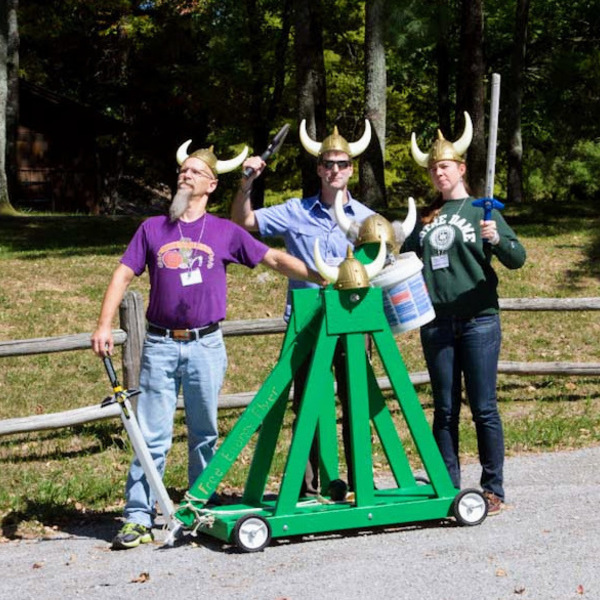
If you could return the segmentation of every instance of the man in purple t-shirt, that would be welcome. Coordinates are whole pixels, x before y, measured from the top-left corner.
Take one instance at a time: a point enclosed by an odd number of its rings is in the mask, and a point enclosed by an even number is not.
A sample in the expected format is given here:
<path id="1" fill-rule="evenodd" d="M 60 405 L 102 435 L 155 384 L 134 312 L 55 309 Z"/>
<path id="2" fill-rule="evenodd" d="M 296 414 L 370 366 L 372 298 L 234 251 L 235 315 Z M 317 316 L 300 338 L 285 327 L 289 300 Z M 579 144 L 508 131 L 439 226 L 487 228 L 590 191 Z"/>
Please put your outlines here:
<path id="1" fill-rule="evenodd" d="M 210 149 L 199 150 L 187 156 L 185 144 L 177 154 L 180 165 L 177 191 L 170 208 L 170 215 L 149 218 L 137 230 L 114 272 L 104 297 L 97 326 L 91 340 L 93 351 L 102 357 L 113 352 L 112 322 L 129 283 L 147 268 L 150 279 L 149 303 L 146 315 L 148 327 L 143 349 L 137 415 L 141 431 L 158 470 L 163 476 L 167 454 L 172 443 L 173 421 L 180 388 L 183 393 L 188 434 L 188 479 L 191 487 L 214 454 L 218 435 L 217 422 L 218 397 L 227 365 L 227 356 L 219 324 L 226 314 L 226 267 L 232 262 L 253 268 L 261 263 L 291 278 L 323 283 L 321 277 L 300 260 L 284 252 L 270 248 L 232 222 L 206 213 L 206 206 L 210 195 L 218 185 L 217 174 L 235 169 L 244 160 L 245 154 L 229 161 L 219 161 Z M 128 549 L 151 541 L 155 499 L 139 460 L 133 458 L 126 485 L 125 523 L 113 541 L 113 549 Z"/>

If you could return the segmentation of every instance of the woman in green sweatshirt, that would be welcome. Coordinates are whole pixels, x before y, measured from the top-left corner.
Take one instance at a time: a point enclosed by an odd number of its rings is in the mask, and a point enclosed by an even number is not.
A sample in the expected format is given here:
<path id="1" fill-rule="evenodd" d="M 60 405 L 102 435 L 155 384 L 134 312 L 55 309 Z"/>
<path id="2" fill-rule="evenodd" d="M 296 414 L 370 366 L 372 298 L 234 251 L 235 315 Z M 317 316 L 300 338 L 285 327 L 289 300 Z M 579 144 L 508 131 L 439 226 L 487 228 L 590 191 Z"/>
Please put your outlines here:
<path id="1" fill-rule="evenodd" d="M 496 387 L 501 335 L 497 289 L 498 278 L 491 264 L 494 255 L 506 268 L 515 269 L 524 265 L 526 253 L 515 234 L 498 211 L 493 211 L 491 220 L 483 221 L 483 209 L 474 206 L 465 182 L 466 165 L 463 157 L 472 139 L 472 127 L 469 115 L 465 112 L 465 129 L 462 136 L 454 143 L 444 139 L 441 131 L 428 154 L 422 153 L 417 146 L 414 133 L 411 142 L 412 154 L 418 164 L 428 169 L 433 185 L 439 193 L 438 198 L 423 211 L 420 222 L 402 249 L 416 251 L 424 263 L 423 273 L 437 318 L 421 328 L 421 341 L 431 381 L 434 400 L 433 433 L 455 487 L 460 488 L 459 419 L 461 404 L 461 376 L 464 375 L 466 392 L 476 429 L 479 455 L 482 471 L 480 482 L 488 504 L 488 515 L 499 514 L 505 498 L 503 482 L 504 440 L 502 424 L 497 404 Z"/>

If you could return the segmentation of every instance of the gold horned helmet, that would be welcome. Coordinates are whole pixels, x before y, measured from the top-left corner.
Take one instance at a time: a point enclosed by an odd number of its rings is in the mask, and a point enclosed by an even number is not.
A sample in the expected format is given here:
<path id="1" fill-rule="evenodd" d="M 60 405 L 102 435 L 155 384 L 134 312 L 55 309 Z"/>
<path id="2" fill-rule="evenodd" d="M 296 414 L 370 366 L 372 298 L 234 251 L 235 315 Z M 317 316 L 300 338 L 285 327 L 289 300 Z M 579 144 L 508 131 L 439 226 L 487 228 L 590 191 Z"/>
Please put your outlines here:
<path id="1" fill-rule="evenodd" d="M 464 163 L 465 161 L 464 156 L 472 140 L 473 132 L 472 122 L 469 115 L 466 111 L 464 112 L 465 124 L 464 131 L 460 138 L 453 143 L 445 139 L 439 128 L 437 133 L 438 138 L 433 144 L 429 153 L 425 153 L 421 152 L 416 142 L 416 137 L 414 131 L 411 135 L 411 152 L 415 161 L 422 167 L 429 168 L 435 163 L 442 160 L 449 160 Z"/>
<path id="2" fill-rule="evenodd" d="M 336 195 L 334 203 L 334 213 L 337 224 L 348 239 L 358 246 L 369 243 L 379 243 L 380 239 L 386 243 L 388 251 L 393 253 L 402 245 L 404 241 L 412 232 L 415 226 L 417 216 L 415 202 L 412 197 L 408 197 L 408 212 L 404 221 L 391 223 L 383 216 L 376 213 L 369 216 L 361 224 L 353 220 L 343 211 L 343 193 L 340 189 Z"/>
<path id="3" fill-rule="evenodd" d="M 361 138 L 355 142 L 349 142 L 339 134 L 337 126 L 334 126 L 333 133 L 320 142 L 311 139 L 306 130 L 306 121 L 304 118 L 300 125 L 299 134 L 300 140 L 305 150 L 314 156 L 319 157 L 327 152 L 336 151 L 345 153 L 351 158 L 359 155 L 366 150 L 370 142 L 371 136 L 371 127 L 369 121 L 365 119 L 365 130 Z"/>
<path id="4" fill-rule="evenodd" d="M 398 249 L 392 225 L 387 219 L 380 214 L 376 213 L 366 218 L 362 223 L 359 229 L 359 233 L 356 242 L 356 246 L 372 243 L 378 243 L 382 238 L 385 242 L 390 252 L 394 252 Z"/>
<path id="5" fill-rule="evenodd" d="M 217 158 L 213 150 L 213 146 L 203 149 L 199 149 L 188 155 L 187 150 L 192 141 L 191 138 L 181 145 L 177 151 L 176 158 L 179 165 L 182 165 L 185 160 L 190 157 L 197 158 L 202 161 L 210 168 L 214 175 L 225 173 L 232 171 L 242 164 L 248 153 L 247 145 L 238 156 L 232 159 L 224 161 Z"/>
<path id="6" fill-rule="evenodd" d="M 315 265 L 318 271 L 324 279 L 334 284 L 335 289 L 344 290 L 370 287 L 370 280 L 381 272 L 384 266 L 386 257 L 386 245 L 383 239 L 380 242 L 380 246 L 378 254 L 374 261 L 368 264 L 364 264 L 354 257 L 351 246 L 348 246 L 346 258 L 338 267 L 326 264 L 321 256 L 319 248 L 319 240 L 315 240 L 314 249 L 314 253 Z"/>

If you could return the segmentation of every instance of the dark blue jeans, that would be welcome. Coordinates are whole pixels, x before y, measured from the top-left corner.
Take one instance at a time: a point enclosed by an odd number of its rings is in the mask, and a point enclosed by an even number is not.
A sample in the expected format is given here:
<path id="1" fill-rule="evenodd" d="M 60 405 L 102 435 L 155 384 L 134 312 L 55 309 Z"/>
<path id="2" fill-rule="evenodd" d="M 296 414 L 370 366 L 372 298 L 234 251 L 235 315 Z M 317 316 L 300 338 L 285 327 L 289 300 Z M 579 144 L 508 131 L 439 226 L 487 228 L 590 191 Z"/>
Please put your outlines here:
<path id="1" fill-rule="evenodd" d="M 433 433 L 454 485 L 460 489 L 459 422 L 461 403 L 461 374 L 464 374 L 466 392 L 476 430 L 479 458 L 482 469 L 480 482 L 483 490 L 492 492 L 504 501 L 503 476 L 504 452 L 504 439 L 502 423 L 498 409 L 496 392 L 497 370 L 501 341 L 501 332 L 499 314 L 465 319 L 454 317 L 441 317 L 422 327 L 420 331 L 423 350 L 431 380 L 434 402 Z"/>

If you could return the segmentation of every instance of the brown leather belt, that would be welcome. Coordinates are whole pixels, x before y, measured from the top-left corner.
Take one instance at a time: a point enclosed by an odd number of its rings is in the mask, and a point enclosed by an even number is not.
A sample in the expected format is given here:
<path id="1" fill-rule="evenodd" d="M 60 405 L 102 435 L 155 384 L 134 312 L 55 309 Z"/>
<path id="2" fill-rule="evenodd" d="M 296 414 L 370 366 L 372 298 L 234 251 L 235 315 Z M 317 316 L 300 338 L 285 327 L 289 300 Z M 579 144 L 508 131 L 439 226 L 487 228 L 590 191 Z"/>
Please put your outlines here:
<path id="1" fill-rule="evenodd" d="M 202 328 L 188 329 L 167 329 L 149 324 L 147 328 L 148 333 L 169 337 L 176 341 L 194 341 L 218 330 L 219 328 L 219 323 L 217 322 Z"/>

